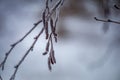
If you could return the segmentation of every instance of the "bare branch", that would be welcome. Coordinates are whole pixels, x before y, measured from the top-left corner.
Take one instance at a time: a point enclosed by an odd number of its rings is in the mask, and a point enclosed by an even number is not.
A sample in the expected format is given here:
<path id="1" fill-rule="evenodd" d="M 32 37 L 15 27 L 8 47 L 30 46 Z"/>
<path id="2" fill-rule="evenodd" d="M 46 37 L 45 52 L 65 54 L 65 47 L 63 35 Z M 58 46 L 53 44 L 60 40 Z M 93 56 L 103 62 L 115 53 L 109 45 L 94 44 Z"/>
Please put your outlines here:
<path id="1" fill-rule="evenodd" d="M 0 69 L 1 67 L 3 71 L 4 69 L 4 68 L 6 61 L 8 57 L 12 51 L 16 46 L 17 45 L 25 39 L 42 21 L 43 23 L 43 27 L 37 36 L 35 37 L 33 42 L 29 48 L 23 56 L 16 66 L 14 66 L 15 69 L 12 75 L 9 80 L 15 80 L 15 77 L 17 73 L 19 68 L 23 62 L 30 52 L 31 51 L 32 51 L 35 45 L 38 40 L 38 39 L 43 32 L 44 30 L 46 34 L 46 38 L 48 41 L 46 45 L 46 49 L 45 53 L 42 54 L 45 55 L 49 52 L 48 62 L 48 66 L 50 71 L 52 68 L 51 64 L 57 63 L 56 62 L 56 60 L 54 56 L 54 51 L 53 46 L 52 37 L 54 37 L 56 42 L 57 42 L 57 34 L 55 33 L 56 29 L 56 25 L 58 20 L 58 15 L 59 17 L 58 13 L 57 16 L 54 23 L 53 24 L 54 19 L 52 19 L 53 13 L 55 13 L 58 7 L 59 9 L 63 4 L 64 0 L 59 0 L 57 4 L 55 4 L 55 5 L 51 11 L 49 11 L 49 7 L 48 2 L 50 0 L 46 0 L 46 7 L 43 13 L 43 15 L 42 19 L 35 23 L 33 27 L 19 40 L 13 44 L 12 44 L 10 49 L 6 54 L 4 60 L 1 62 L 0 67 Z M 49 28 L 48 30 L 49 26 L 48 24 L 50 20 L 51 29 L 50 36 L 48 31 L 49 30 Z M 51 47 L 50 52 L 49 49 L 49 45 L 51 45 Z M 0 79 L 2 80 L 2 78 L 0 75 Z M 51 40 L 51 44 L 50 42 Z"/>
<path id="2" fill-rule="evenodd" d="M 10 80 L 14 80 L 19 67 L 20 67 L 20 66 L 27 56 L 33 48 L 41 34 L 43 33 L 44 29 L 43 27 L 42 29 L 38 35 L 33 39 L 35 39 L 31 46 L 30 47 L 22 58 L 19 62 L 14 68 L 15 68 L 15 70 L 13 74 L 10 79 Z"/>
<path id="3" fill-rule="evenodd" d="M 61 7 L 63 4 L 64 0 L 59 0 L 56 5 L 52 8 L 51 13 L 48 15 L 50 16 L 55 12 L 57 8 Z"/>
<path id="4" fill-rule="evenodd" d="M 50 37 L 49 41 L 50 39 L 51 45 L 51 49 L 49 53 L 48 62 L 48 67 L 51 72 L 52 69 L 51 65 L 53 65 L 57 62 L 56 61 L 54 54 L 54 50 L 53 46 L 52 35 L 54 33 L 51 33 Z"/>
<path id="5" fill-rule="evenodd" d="M 48 0 L 46 2 L 46 6 L 47 6 L 44 12 L 43 11 L 43 16 L 41 22 L 43 21 L 43 26 L 44 26 L 38 35 L 34 38 L 35 40 L 31 46 L 27 51 L 20 61 L 19 62 L 14 68 L 15 68 L 15 70 L 13 74 L 10 79 L 10 80 L 14 80 L 19 67 L 20 67 L 20 66 L 24 60 L 30 52 L 32 49 L 33 51 L 34 46 L 36 43 L 38 39 L 45 29 L 46 33 L 46 36 L 48 37 L 48 33 L 49 35 L 48 30 L 48 22 L 52 15 L 55 11 L 56 9 L 60 4 L 60 1 L 59 4 L 58 4 L 53 8 L 55 9 L 51 11 L 49 17 L 48 14 L 50 13 L 46 13 L 46 9 L 49 8 L 48 5 Z M 47 39 L 48 39 L 48 44 L 47 42 L 46 48 L 46 52 L 42 54 L 45 55 L 46 55 L 49 50 L 49 44 L 50 46 L 49 42 L 51 41 L 51 50 L 49 54 L 50 54 L 48 59 L 48 63 L 49 69 L 50 71 L 52 69 L 51 64 L 57 63 L 56 62 L 54 55 L 53 45 L 52 38 L 52 33 L 54 36 L 55 32 L 55 29 L 52 29 L 54 28 L 53 24 L 53 20 L 51 20 L 52 25 L 50 26 L 52 27 L 51 33 L 49 37 L 49 38 L 46 38 Z M 58 20 L 56 18 L 55 22 L 55 26 Z M 60 0 L 61 2 L 63 1 L 61 0 Z"/>
<path id="6" fill-rule="evenodd" d="M 96 18 L 96 17 L 93 18 L 97 21 L 105 22 L 109 22 L 113 23 L 120 24 L 120 22 L 111 20 L 109 19 L 105 20 Z"/>
<path id="7" fill-rule="evenodd" d="M 2 69 L 3 71 L 4 69 L 4 67 L 7 59 L 11 52 L 16 46 L 18 44 L 21 42 L 33 31 L 38 25 L 39 24 L 43 21 L 41 20 L 38 21 L 38 22 L 34 24 L 34 25 L 22 38 L 13 44 L 12 44 L 10 49 L 9 50 L 6 54 L 4 59 L 1 63 L 0 66 Z"/>
<path id="8" fill-rule="evenodd" d="M 33 28 L 28 31 L 22 38 L 13 44 L 12 44 L 10 49 L 6 54 L 4 59 L 1 63 L 0 66 L 2 69 L 3 71 L 4 69 L 4 67 L 7 59 L 11 52 L 16 46 L 18 44 L 22 41 L 35 29 L 43 20 L 39 20 L 38 22 L 34 24 Z M 62 1 L 63 0 L 60 0 L 52 10 L 49 16 L 47 16 L 46 22 L 49 21 L 49 20 L 51 16 L 55 11 L 57 7 L 58 7 Z M 48 33 L 47 30 L 46 33 Z M 45 14 L 45 13 L 44 12 L 44 14 Z M 58 4 L 59 4 L 59 5 L 58 5 Z"/>
<path id="9" fill-rule="evenodd" d="M 51 48 L 49 53 L 48 62 L 48 68 L 51 72 L 52 68 L 52 64 L 53 66 L 56 62 L 56 60 L 54 54 L 54 48 L 53 47 L 52 34 L 54 38 L 57 43 L 57 34 L 55 33 L 56 29 L 56 25 L 58 21 L 58 16 L 60 16 L 56 13 L 56 17 L 55 22 L 53 22 L 54 20 L 52 18 L 52 14 L 57 11 L 56 10 L 56 9 L 61 7 L 63 4 L 64 0 L 59 0 L 57 4 L 53 7 L 48 16 L 49 17 L 50 17 L 50 21 L 51 31 L 48 41 L 46 45 L 46 51 L 42 54 L 45 55 L 48 53 L 49 48 L 48 43 L 51 42 L 49 45 L 51 45 Z M 49 20 L 49 18 L 47 19 Z"/>
<path id="10" fill-rule="evenodd" d="M 51 60 L 49 56 L 48 59 L 48 68 L 51 72 L 52 69 L 51 64 Z"/>

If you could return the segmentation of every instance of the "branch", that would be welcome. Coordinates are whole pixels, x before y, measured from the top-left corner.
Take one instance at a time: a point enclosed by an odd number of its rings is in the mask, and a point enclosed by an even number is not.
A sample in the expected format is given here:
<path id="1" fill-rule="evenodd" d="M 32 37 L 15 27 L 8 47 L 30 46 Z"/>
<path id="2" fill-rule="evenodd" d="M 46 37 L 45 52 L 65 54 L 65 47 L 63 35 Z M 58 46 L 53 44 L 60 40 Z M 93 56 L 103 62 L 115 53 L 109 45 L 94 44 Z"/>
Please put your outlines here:
<path id="1" fill-rule="evenodd" d="M 43 27 L 39 34 L 33 39 L 35 39 L 31 46 L 30 47 L 22 58 L 19 62 L 14 68 L 15 68 L 14 72 L 10 79 L 10 80 L 14 80 L 17 72 L 20 66 L 30 52 L 32 49 L 33 51 L 34 46 L 36 43 L 38 39 L 43 32 L 45 29 L 45 31 L 49 29 L 47 28 L 46 27 L 46 22 L 48 26 L 48 22 L 52 16 L 52 14 L 56 11 L 56 7 L 57 9 L 60 4 L 61 1 L 62 3 L 62 0 L 60 0 L 59 3 L 58 2 L 55 6 L 53 11 L 53 8 L 52 11 L 48 13 L 46 13 L 47 8 L 49 8 L 48 3 L 45 4 L 48 6 L 46 7 L 44 12 L 43 13 L 43 19 L 40 21 L 43 22 Z M 52 33 L 55 37 L 55 31 L 53 29 L 57 27 L 56 26 L 52 27 L 52 28 L 49 38 L 49 40 L 47 37 L 48 40 L 47 46 L 48 48 L 46 48 L 47 52 L 49 48 L 48 45 L 49 46 L 48 44 L 51 40 L 51 51 L 48 53 L 50 54 L 48 60 L 49 60 L 48 63 L 49 61 L 48 66 L 50 66 L 52 64 L 56 63 L 56 61 L 54 55 L 53 45 L 52 38 Z M 56 25 L 57 21 L 59 20 L 57 18 L 55 21 L 55 25 Z M 51 70 L 51 67 L 49 67 L 49 70 Z M 48 31 L 46 35 L 47 36 L 48 35 Z M 38 24 L 39 23 L 35 24 L 38 25 Z M 46 1 L 48 2 L 48 0 Z M 51 15 L 48 15 L 49 14 Z"/>
<path id="2" fill-rule="evenodd" d="M 1 76 L 0 74 L 0 80 L 3 80 Z"/>
<path id="3" fill-rule="evenodd" d="M 120 10 L 120 6 L 119 8 L 117 5 L 114 5 L 115 8 L 119 10 Z"/>
<path id="4" fill-rule="evenodd" d="M 0 67 L 0 69 L 1 67 L 3 71 L 4 69 L 4 67 L 7 59 L 11 52 L 16 46 L 18 44 L 26 38 L 42 21 L 43 23 L 43 27 L 39 33 L 34 39 L 33 43 L 32 44 L 23 56 L 16 66 L 14 66 L 15 69 L 12 75 L 9 80 L 14 80 L 20 66 L 23 62 L 27 56 L 30 52 L 31 51 L 32 51 L 35 45 L 38 40 L 38 39 L 43 32 L 44 31 L 46 32 L 46 36 L 50 38 L 46 38 L 48 41 L 46 49 L 47 52 L 49 52 L 48 64 L 49 68 L 49 70 L 53 69 L 51 68 L 51 64 L 57 63 L 56 62 L 54 55 L 54 52 L 52 38 L 52 33 L 54 38 L 55 38 L 56 43 L 57 41 L 57 34 L 55 33 L 56 29 L 56 25 L 58 20 L 58 14 L 55 20 L 55 22 L 53 25 L 53 21 L 52 17 L 55 12 L 56 12 L 57 8 L 60 8 L 63 4 L 64 0 L 59 0 L 57 4 L 55 4 L 55 5 L 51 11 L 49 11 L 49 7 L 48 2 L 50 0 L 46 0 L 46 7 L 43 13 L 43 17 L 41 21 L 40 19 L 37 23 L 34 24 L 33 28 L 28 31 L 22 38 L 13 44 L 12 44 L 10 49 L 6 54 L 4 60 L 1 62 Z M 51 25 L 51 30 L 50 35 L 47 34 L 49 34 L 48 30 L 48 26 L 49 20 Z M 49 51 L 49 42 L 51 45 L 51 50 Z M 0 79 L 2 80 L 2 78 L 0 75 Z M 50 20 L 51 18 L 51 22 Z M 51 40 L 51 44 L 50 42 Z"/>
<path id="5" fill-rule="evenodd" d="M 97 21 L 105 22 L 109 22 L 113 23 L 120 24 L 120 22 L 111 20 L 109 19 L 105 20 L 96 18 L 96 17 L 93 18 Z"/>
<path id="6" fill-rule="evenodd" d="M 4 59 L 0 64 L 0 69 L 1 67 L 3 71 L 4 69 L 4 67 L 7 59 L 11 52 L 16 46 L 18 44 L 21 42 L 33 31 L 38 25 L 39 24 L 43 21 L 41 20 L 38 21 L 38 22 L 34 24 L 34 25 L 22 38 L 13 44 L 12 44 L 10 49 L 9 50 L 6 54 Z"/>
<path id="7" fill-rule="evenodd" d="M 44 21 L 43 25 L 45 25 L 45 21 L 45 20 L 47 21 L 48 20 L 49 20 L 49 17 L 50 17 L 50 21 L 51 31 L 50 35 L 48 39 L 48 41 L 46 45 L 46 51 L 42 54 L 44 55 L 48 54 L 48 51 L 49 53 L 48 62 L 48 68 L 51 72 L 52 68 L 51 64 L 52 65 L 53 65 L 57 62 L 56 61 L 54 54 L 54 51 L 52 37 L 54 37 L 56 43 L 57 41 L 57 34 L 55 33 L 56 29 L 56 25 L 58 21 L 58 16 L 59 16 L 57 12 L 56 15 L 55 22 L 53 23 L 52 15 L 55 11 L 56 13 L 56 9 L 61 7 L 63 4 L 64 0 L 59 0 L 58 2 L 52 9 L 49 13 L 48 15 L 48 19 L 47 19 L 46 19 L 45 18 L 45 13 L 43 13 L 43 20 L 44 20 L 43 23 Z M 51 44 L 51 47 L 50 51 L 49 51 L 49 47 Z M 45 28 L 46 30 L 48 29 L 46 28 Z M 47 35 L 47 34 L 46 33 L 46 35 Z"/>
<path id="8" fill-rule="evenodd" d="M 31 46 L 30 47 L 22 58 L 19 62 L 14 68 L 15 68 L 15 70 L 13 74 L 10 79 L 10 80 L 14 80 L 19 67 L 20 67 L 20 66 L 27 56 L 30 52 L 32 49 L 33 51 L 33 48 L 41 34 L 43 33 L 44 29 L 43 27 L 42 29 L 39 33 L 34 39 L 35 39 Z"/>
<path id="9" fill-rule="evenodd" d="M 52 8 L 51 13 L 48 15 L 51 16 L 56 10 L 56 9 L 62 6 L 64 2 L 64 0 L 59 0 L 56 5 Z"/>

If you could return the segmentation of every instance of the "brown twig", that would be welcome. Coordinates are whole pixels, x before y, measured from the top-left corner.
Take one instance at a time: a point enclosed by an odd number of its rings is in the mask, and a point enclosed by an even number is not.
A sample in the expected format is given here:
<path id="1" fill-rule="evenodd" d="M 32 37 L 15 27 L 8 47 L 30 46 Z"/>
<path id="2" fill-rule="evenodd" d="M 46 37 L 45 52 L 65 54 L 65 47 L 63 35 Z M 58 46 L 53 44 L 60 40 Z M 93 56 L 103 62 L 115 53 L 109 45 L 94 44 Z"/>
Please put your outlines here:
<path id="1" fill-rule="evenodd" d="M 96 18 L 96 17 L 93 18 L 97 21 L 105 22 L 109 22 L 113 23 L 120 24 L 120 22 L 111 20 L 109 19 L 105 20 Z"/>
<path id="2" fill-rule="evenodd" d="M 56 13 L 56 9 L 62 6 L 64 1 L 65 0 L 59 0 L 58 2 L 52 9 L 48 15 L 49 18 L 50 16 L 50 21 L 51 31 L 48 41 L 46 45 L 46 51 L 42 54 L 44 55 L 48 54 L 48 51 L 49 53 L 48 62 L 48 68 L 51 72 L 52 68 L 52 65 L 56 63 L 56 60 L 54 54 L 54 49 L 53 47 L 52 34 L 54 38 L 57 43 L 57 34 L 55 33 L 56 29 L 56 25 L 58 20 L 58 16 L 60 15 L 57 14 L 55 21 L 55 22 L 53 22 L 54 20 L 52 19 L 52 15 L 55 11 Z M 50 44 L 51 46 L 50 53 L 49 50 L 49 46 Z"/>
<path id="3" fill-rule="evenodd" d="M 50 56 L 52 60 L 50 61 L 54 62 L 52 64 L 56 63 L 56 60 L 54 56 L 54 51 L 52 38 L 51 36 L 51 47 Z"/>
<path id="4" fill-rule="evenodd" d="M 53 32 L 52 31 L 49 37 L 48 42 L 50 42 L 51 48 L 49 53 L 48 62 L 48 68 L 51 72 L 52 68 L 52 65 L 56 63 L 56 60 L 54 55 L 54 51 L 52 39 Z M 48 52 L 47 51 L 47 53 L 48 53 Z M 44 55 L 44 54 L 43 53 L 43 55 Z M 46 55 L 46 54 L 45 53 L 45 55 Z"/>
<path id="5" fill-rule="evenodd" d="M 52 34 L 52 32 L 51 32 L 46 45 L 45 52 L 42 54 L 45 55 L 49 52 L 49 47 L 50 49 L 49 45 L 50 47 L 50 41 Z"/>
<path id="6" fill-rule="evenodd" d="M 57 62 L 56 61 L 54 54 L 54 50 L 53 46 L 52 35 L 54 33 L 51 33 L 50 41 L 51 43 L 51 48 L 49 53 L 48 62 L 48 67 L 51 72 L 52 68 L 51 65 L 53 65 Z"/>

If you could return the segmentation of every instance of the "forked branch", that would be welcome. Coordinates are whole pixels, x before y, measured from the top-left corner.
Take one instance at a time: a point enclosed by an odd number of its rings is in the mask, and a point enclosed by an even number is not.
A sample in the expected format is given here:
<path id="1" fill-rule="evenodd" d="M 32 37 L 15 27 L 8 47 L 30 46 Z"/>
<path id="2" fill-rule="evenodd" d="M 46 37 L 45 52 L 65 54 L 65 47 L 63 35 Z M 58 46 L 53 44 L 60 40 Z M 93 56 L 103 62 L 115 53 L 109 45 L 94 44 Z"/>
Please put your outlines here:
<path id="1" fill-rule="evenodd" d="M 64 0 L 59 0 L 50 11 L 49 5 L 49 1 L 53 2 L 51 1 L 53 0 L 46 0 L 46 6 L 44 10 L 42 19 L 40 20 L 36 23 L 34 25 L 22 38 L 13 44 L 12 44 L 10 49 L 6 54 L 4 60 L 1 62 L 0 67 L 0 69 L 1 67 L 3 71 L 4 69 L 4 68 L 6 61 L 8 57 L 12 51 L 16 46 L 17 45 L 27 37 L 41 22 L 43 22 L 43 26 L 39 33 L 38 34 L 34 39 L 34 41 L 26 52 L 16 66 L 14 66 L 15 69 L 12 75 L 9 80 L 15 80 L 16 73 L 17 73 L 20 66 L 23 62 L 27 56 L 33 49 L 41 34 L 45 31 L 46 36 L 46 40 L 48 40 L 47 44 L 46 45 L 46 49 L 45 53 L 42 54 L 45 55 L 48 53 L 49 53 L 48 62 L 48 67 L 50 71 L 52 69 L 51 64 L 55 64 L 56 62 L 55 56 L 54 55 L 53 42 L 52 37 L 54 37 L 55 41 L 56 42 L 57 42 L 57 38 L 56 27 L 58 21 L 58 17 L 59 15 L 57 13 L 57 9 L 59 9 L 63 4 Z M 53 13 L 55 13 L 57 15 L 55 19 L 51 18 L 53 17 Z M 49 31 L 49 26 L 48 24 L 49 22 L 51 27 L 51 31 L 49 33 L 48 29 Z M 2 80 L 2 78 L 0 74 L 0 79 Z M 51 48 L 50 50 L 49 52 L 49 48 Z"/>

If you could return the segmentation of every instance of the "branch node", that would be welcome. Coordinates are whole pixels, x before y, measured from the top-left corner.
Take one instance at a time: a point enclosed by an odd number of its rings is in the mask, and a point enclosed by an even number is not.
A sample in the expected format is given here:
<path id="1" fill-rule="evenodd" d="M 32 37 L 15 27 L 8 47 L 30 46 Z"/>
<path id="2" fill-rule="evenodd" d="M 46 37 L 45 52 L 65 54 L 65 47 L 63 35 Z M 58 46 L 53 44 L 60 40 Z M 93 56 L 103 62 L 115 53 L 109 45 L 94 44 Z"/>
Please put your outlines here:
<path id="1" fill-rule="evenodd" d="M 45 55 L 49 52 L 46 51 L 41 55 Z"/>
<path id="2" fill-rule="evenodd" d="M 110 18 L 109 20 L 108 18 L 108 22 L 111 22 Z"/>
<path id="3" fill-rule="evenodd" d="M 9 46 L 13 47 L 17 44 L 14 44 L 16 43 L 12 44 Z"/>
<path id="4" fill-rule="evenodd" d="M 94 17 L 95 20 L 98 20 L 97 17 Z"/>
<path id="5" fill-rule="evenodd" d="M 14 66 L 14 68 L 18 68 L 19 65 L 15 65 L 17 66 Z"/>

